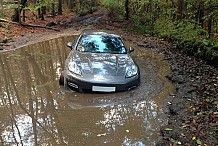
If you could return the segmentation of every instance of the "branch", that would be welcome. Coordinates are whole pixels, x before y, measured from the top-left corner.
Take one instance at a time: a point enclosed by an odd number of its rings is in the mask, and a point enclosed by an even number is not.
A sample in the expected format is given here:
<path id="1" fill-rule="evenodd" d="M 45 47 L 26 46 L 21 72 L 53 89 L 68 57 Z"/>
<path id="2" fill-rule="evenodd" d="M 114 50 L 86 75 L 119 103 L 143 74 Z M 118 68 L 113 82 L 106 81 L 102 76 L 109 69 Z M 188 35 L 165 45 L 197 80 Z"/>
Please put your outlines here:
<path id="1" fill-rule="evenodd" d="M 61 31 L 58 29 L 46 26 L 38 25 L 23 23 L 22 21 L 21 26 L 22 26 L 26 27 L 25 26 L 29 27 L 33 27 L 42 28 L 51 29 L 57 31 Z M 3 19 L 0 18 L 0 22 L 5 22 L 13 24 L 20 25 L 18 22 L 15 22 Z"/>
<path id="2" fill-rule="evenodd" d="M 21 26 L 34 27 L 42 28 L 51 29 L 57 31 L 61 31 L 58 29 L 46 26 L 39 25 L 29 24 L 25 23 L 21 23 Z M 19 23 L 18 22 L 18 24 L 19 24 Z"/>
<path id="3" fill-rule="evenodd" d="M 19 23 L 11 21 L 5 19 L 1 19 L 0 17 L 0 22 L 5 22 L 15 24 L 19 24 Z"/>

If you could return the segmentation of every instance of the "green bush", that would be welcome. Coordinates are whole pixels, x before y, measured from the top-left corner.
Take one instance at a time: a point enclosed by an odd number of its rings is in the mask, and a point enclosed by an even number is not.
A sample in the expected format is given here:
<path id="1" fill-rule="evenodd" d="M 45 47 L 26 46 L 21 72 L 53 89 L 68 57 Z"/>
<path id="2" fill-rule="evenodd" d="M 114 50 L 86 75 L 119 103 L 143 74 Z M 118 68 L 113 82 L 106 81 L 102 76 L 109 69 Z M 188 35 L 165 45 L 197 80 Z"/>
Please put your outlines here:
<path id="1" fill-rule="evenodd" d="M 154 28 L 155 35 L 156 34 L 161 37 L 170 39 L 171 40 L 175 40 L 183 42 L 184 41 L 191 41 L 191 42 L 196 40 L 201 39 L 201 37 L 204 32 L 204 30 L 199 27 L 198 27 L 193 23 L 186 21 L 173 21 L 170 19 L 163 19 L 159 18 L 155 23 Z"/>
<path id="2" fill-rule="evenodd" d="M 124 9 L 124 1 L 116 0 L 102 0 L 100 1 L 101 5 L 103 5 L 105 7 L 109 8 L 111 11 L 111 18 L 113 18 L 115 20 L 122 20 L 124 17 L 124 12 L 125 14 Z"/>
<path id="3" fill-rule="evenodd" d="M 211 63 L 216 64 L 218 64 L 218 42 L 210 39 L 206 39 L 207 36 L 205 35 L 206 33 L 203 29 L 194 23 L 186 21 L 173 21 L 170 19 L 159 19 L 155 21 L 154 29 L 154 33 L 160 37 L 170 41 L 177 44 L 178 47 L 186 51 L 187 53 L 206 60 Z"/>
<path id="4" fill-rule="evenodd" d="M 139 33 L 151 33 L 151 29 L 149 25 L 147 25 L 147 23 L 141 19 L 141 17 L 134 15 L 136 16 L 132 16 L 130 20 L 133 25 L 133 27 L 131 28 L 129 28 L 129 30 Z"/>
<path id="5" fill-rule="evenodd" d="M 174 37 L 175 31 L 174 33 L 175 29 L 175 26 L 173 21 L 169 19 L 170 20 L 164 19 L 159 19 L 155 22 L 154 29 L 154 33 L 160 37 L 162 38 L 169 39 L 173 39 Z"/>

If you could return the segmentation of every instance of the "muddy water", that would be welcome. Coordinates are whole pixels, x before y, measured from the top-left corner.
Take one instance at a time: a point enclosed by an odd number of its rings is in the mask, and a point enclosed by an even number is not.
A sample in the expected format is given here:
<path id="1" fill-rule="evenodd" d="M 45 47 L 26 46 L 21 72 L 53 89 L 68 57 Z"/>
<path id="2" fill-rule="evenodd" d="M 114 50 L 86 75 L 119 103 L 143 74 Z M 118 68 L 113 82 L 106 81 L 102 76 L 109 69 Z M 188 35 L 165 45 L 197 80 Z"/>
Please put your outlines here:
<path id="1" fill-rule="evenodd" d="M 111 145 L 118 146 L 122 145 L 127 146 L 133 145 L 142 146 L 150 146 L 154 145 L 158 139 L 159 127 L 165 124 L 167 119 L 163 112 L 163 104 L 164 100 L 170 93 L 174 92 L 174 88 L 165 77 L 170 71 L 168 63 L 164 60 L 162 55 L 147 49 L 138 47 L 128 41 L 127 44 L 135 47 L 135 51 L 132 55 L 139 65 L 141 72 L 141 85 L 137 88 L 126 92 L 105 94 L 84 94 L 67 91 L 58 85 L 58 80 L 66 58 L 70 50 L 65 47 L 66 43 L 74 38 L 75 36 L 63 37 L 27 46 L 15 51 L 0 54 L 0 114 L 0 145 L 61 145 L 59 146 L 68 145 L 85 145 L 92 146 Z"/>

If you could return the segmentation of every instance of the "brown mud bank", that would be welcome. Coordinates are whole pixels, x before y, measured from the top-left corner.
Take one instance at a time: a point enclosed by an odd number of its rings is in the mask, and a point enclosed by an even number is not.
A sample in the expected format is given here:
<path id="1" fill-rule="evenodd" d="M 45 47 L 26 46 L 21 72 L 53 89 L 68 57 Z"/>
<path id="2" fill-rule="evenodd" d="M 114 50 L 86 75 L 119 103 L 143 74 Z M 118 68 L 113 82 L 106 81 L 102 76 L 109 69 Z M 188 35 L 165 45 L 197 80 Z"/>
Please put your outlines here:
<path id="1" fill-rule="evenodd" d="M 148 49 L 153 49 L 159 52 L 164 54 L 165 58 L 163 59 L 169 61 L 171 68 L 171 73 L 167 77 L 174 85 L 176 89 L 176 93 L 169 98 L 165 100 L 167 109 L 165 112 L 168 114 L 168 124 L 162 127 L 160 133 L 160 139 L 157 145 L 160 146 L 182 145 L 191 146 L 197 145 L 210 146 L 218 146 L 218 132 L 217 134 L 218 121 L 218 70 L 216 67 L 209 65 L 204 61 L 197 59 L 194 56 L 190 56 L 180 50 L 173 45 L 160 39 L 152 37 L 134 37 L 133 41 L 137 42 L 138 46 L 142 46 Z"/>
<path id="2" fill-rule="evenodd" d="M 61 32 L 43 32 L 31 34 L 26 34 L 7 43 L 2 46 L 3 51 L 7 51 L 12 50 L 24 45 L 30 44 L 44 40 L 71 34 L 73 32 L 80 32 L 81 29 L 90 28 L 110 29 L 118 31 L 128 40 L 135 42 L 140 46 L 142 46 L 146 49 L 154 49 L 165 55 L 165 60 L 169 60 L 172 72 L 167 77 L 176 86 L 176 93 L 170 96 L 165 102 L 167 107 L 165 112 L 169 115 L 168 124 L 160 129 L 160 140 L 157 145 L 161 146 L 174 145 L 197 145 L 214 146 L 218 145 L 218 136 L 217 132 L 218 122 L 218 74 L 217 68 L 208 65 L 202 61 L 190 56 L 188 56 L 170 44 L 162 40 L 156 38 L 144 36 L 136 36 L 127 32 L 122 31 L 118 26 L 122 26 L 122 24 L 117 25 L 117 23 L 108 25 L 99 18 L 104 16 L 104 14 L 100 15 L 98 14 L 93 17 L 87 17 L 83 19 L 81 18 L 72 22 L 77 25 L 70 25 L 73 23 L 66 23 L 69 28 L 61 30 Z"/>
<path id="3" fill-rule="evenodd" d="M 207 64 L 203 61 L 187 55 L 179 50 L 175 48 L 164 50 L 165 55 L 170 62 L 171 66 L 172 72 L 168 77 L 176 87 L 177 93 L 171 97 L 171 101 L 169 103 L 169 109 L 168 113 L 169 115 L 169 119 L 168 124 L 161 129 L 161 133 L 164 138 L 157 144 L 162 146 L 169 145 L 193 145 L 218 146 L 218 135 L 217 131 L 218 123 L 218 70 L 214 67 Z"/>

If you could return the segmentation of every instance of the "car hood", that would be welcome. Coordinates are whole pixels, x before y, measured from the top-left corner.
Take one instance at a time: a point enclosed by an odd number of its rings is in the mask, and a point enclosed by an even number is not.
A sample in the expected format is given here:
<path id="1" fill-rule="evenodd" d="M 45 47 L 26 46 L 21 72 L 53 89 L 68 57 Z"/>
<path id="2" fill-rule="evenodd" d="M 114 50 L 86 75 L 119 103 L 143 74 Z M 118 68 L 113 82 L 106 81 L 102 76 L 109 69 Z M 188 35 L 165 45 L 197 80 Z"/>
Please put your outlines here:
<path id="1" fill-rule="evenodd" d="M 101 77 L 100 76 L 106 77 L 113 76 L 121 76 L 125 77 L 126 69 L 127 66 L 131 66 L 134 63 L 129 54 L 117 54 L 97 53 L 91 53 L 75 51 L 75 52 L 72 53 L 72 58 L 69 60 L 76 62 L 76 63 L 81 70 L 83 75 L 83 76 L 90 75 Z"/>

